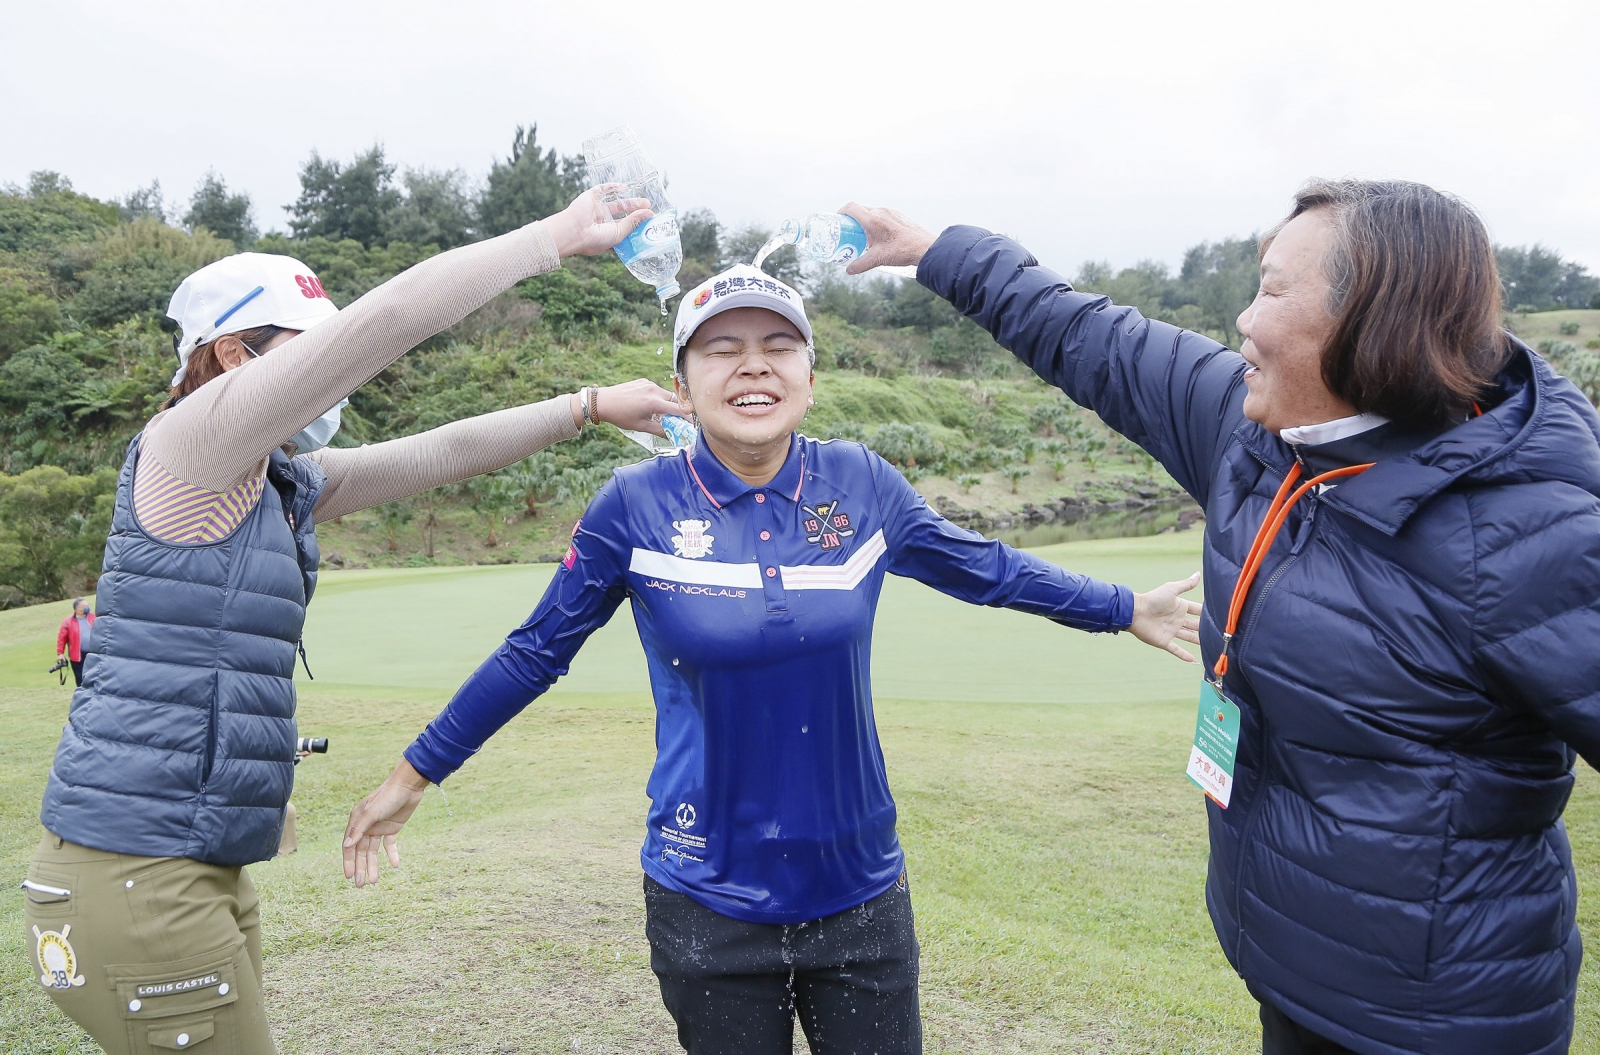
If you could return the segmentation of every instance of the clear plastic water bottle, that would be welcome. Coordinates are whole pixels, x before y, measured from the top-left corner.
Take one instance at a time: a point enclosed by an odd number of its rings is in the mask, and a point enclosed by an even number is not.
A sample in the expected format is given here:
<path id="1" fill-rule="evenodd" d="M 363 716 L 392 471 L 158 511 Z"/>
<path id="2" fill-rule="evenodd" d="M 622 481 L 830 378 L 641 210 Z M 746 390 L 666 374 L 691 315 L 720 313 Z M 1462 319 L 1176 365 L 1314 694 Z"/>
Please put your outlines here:
<path id="1" fill-rule="evenodd" d="M 795 245 L 799 255 L 804 258 L 838 264 L 847 264 L 866 252 L 868 241 L 866 233 L 860 224 L 851 217 L 836 213 L 819 213 L 797 220 L 785 220 L 778 234 L 785 242 Z"/>
<path id="2" fill-rule="evenodd" d="M 694 425 L 685 418 L 674 415 L 665 415 L 660 421 L 666 436 L 662 437 L 651 433 L 629 430 L 619 430 L 631 439 L 652 453 L 674 450 L 691 445 L 695 440 L 697 431 Z"/>
<path id="3" fill-rule="evenodd" d="M 615 253 L 635 277 L 655 288 L 663 316 L 668 313 L 667 300 L 681 291 L 676 276 L 683 262 L 678 215 L 665 195 L 662 174 L 645 152 L 637 136 L 629 126 L 621 126 L 584 142 L 583 149 L 590 185 L 613 183 L 625 185 L 621 192 L 607 198 L 608 202 L 624 197 L 646 198 L 655 214 L 615 247 Z M 617 219 L 627 214 L 619 207 L 612 211 Z"/>
<path id="4" fill-rule="evenodd" d="M 776 235 L 761 248 L 752 264 L 758 269 L 770 254 L 786 244 L 793 244 L 802 259 L 838 264 L 848 264 L 866 252 L 869 238 L 860 223 L 850 216 L 837 213 L 817 213 L 798 219 L 785 220 Z M 915 276 L 914 268 L 881 265 L 876 271 Z"/>

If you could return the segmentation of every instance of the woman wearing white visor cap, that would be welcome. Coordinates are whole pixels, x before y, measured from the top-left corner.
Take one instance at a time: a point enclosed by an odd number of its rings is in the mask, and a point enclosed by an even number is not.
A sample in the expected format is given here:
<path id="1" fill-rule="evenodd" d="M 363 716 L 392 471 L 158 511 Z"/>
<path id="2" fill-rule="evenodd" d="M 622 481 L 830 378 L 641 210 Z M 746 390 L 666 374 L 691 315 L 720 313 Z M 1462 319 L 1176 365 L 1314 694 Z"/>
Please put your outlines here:
<path id="1" fill-rule="evenodd" d="M 243 866 L 275 856 L 292 782 L 295 743 L 293 669 L 318 563 L 315 523 L 509 465 L 601 418 L 628 429 L 659 432 L 658 416 L 678 409 L 667 393 L 645 379 L 467 419 L 412 437 L 357 448 L 327 449 L 347 396 L 413 346 L 459 320 L 523 278 L 558 267 L 562 256 L 605 252 L 649 215 L 643 200 L 627 200 L 630 215 L 615 221 L 601 204 L 601 189 L 581 195 L 565 211 L 521 230 L 432 257 L 338 312 L 309 268 L 288 257 L 244 253 L 209 265 L 183 281 L 168 312 L 183 328 L 171 398 L 130 445 L 120 478 L 96 606 L 100 615 L 45 793 L 41 817 L 45 830 L 25 883 L 27 939 L 39 983 L 106 1051 L 193 1050 L 261 1053 L 274 1050 L 262 1001 L 258 902 Z"/>

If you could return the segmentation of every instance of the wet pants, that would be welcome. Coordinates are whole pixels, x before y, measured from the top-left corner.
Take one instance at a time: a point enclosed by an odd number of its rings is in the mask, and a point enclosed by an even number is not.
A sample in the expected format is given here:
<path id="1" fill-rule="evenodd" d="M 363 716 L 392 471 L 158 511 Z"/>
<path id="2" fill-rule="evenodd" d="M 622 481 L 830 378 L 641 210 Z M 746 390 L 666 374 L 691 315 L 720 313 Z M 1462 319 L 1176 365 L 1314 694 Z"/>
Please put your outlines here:
<path id="1" fill-rule="evenodd" d="M 923 1046 L 918 993 L 919 952 L 905 875 L 886 893 L 838 914 L 798 925 L 768 925 L 739 921 L 713 911 L 647 877 L 644 881 L 652 968 L 658 978 L 665 1006 L 677 1024 L 679 1041 L 689 1055 L 790 1055 L 797 1015 L 814 1055 L 919 1055 Z"/>
<path id="2" fill-rule="evenodd" d="M 137 857 L 90 849 L 63 840 L 46 831 L 36 851 L 24 887 L 24 930 L 34 981 L 110 1055 L 193 1052 L 203 1055 L 271 1055 L 275 1051 L 265 1016 L 262 991 L 258 899 L 248 874 L 241 868 L 210 865 L 184 858 Z"/>

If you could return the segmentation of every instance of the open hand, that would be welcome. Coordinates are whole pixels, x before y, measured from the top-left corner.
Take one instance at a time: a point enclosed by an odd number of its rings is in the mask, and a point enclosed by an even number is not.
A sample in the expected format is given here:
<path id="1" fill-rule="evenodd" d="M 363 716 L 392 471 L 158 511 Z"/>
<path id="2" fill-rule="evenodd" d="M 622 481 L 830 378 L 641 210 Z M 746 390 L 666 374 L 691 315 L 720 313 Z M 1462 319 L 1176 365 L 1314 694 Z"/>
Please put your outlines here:
<path id="1" fill-rule="evenodd" d="M 1134 593 L 1134 613 L 1130 630 L 1141 641 L 1166 651 L 1188 663 L 1198 662 L 1193 655 L 1178 644 L 1178 640 L 1198 644 L 1199 617 L 1202 611 L 1202 603 L 1180 596 L 1199 586 L 1201 573 L 1197 572 L 1185 580 L 1165 583 L 1147 593 Z"/>
<path id="2" fill-rule="evenodd" d="M 867 232 L 869 247 L 865 253 L 846 267 L 847 274 L 859 274 L 882 265 L 916 265 L 936 239 L 936 235 L 895 210 L 868 207 L 851 201 L 837 211 L 856 219 Z"/>
<path id="3" fill-rule="evenodd" d="M 561 258 L 573 255 L 596 255 L 616 246 L 642 222 L 653 216 L 649 201 L 643 198 L 606 198 L 625 190 L 625 184 L 603 184 L 583 192 L 565 210 L 541 221 L 548 224 Z"/>
<path id="4" fill-rule="evenodd" d="M 398 868 L 400 858 L 397 843 L 397 834 L 421 802 L 429 782 L 407 760 L 403 760 L 377 790 L 365 799 L 352 811 L 343 844 L 343 861 L 345 877 L 354 880 L 357 887 L 378 881 L 380 847 L 385 852 L 392 867 Z"/>

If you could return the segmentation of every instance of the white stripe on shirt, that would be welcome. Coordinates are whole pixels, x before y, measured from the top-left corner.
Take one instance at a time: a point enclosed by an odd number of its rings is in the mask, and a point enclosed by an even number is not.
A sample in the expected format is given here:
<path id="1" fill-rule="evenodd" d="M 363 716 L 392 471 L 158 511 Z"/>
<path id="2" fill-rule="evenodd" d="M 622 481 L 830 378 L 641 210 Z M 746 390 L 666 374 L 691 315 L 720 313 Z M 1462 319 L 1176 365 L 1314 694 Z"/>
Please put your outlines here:
<path id="1" fill-rule="evenodd" d="M 635 547 L 632 551 L 629 572 L 689 584 L 755 589 L 762 589 L 761 569 L 757 563 L 733 563 L 690 559 Z M 835 565 L 780 566 L 783 586 L 785 590 L 853 590 L 869 575 L 888 548 L 880 529 L 862 544 L 846 562 Z"/>
<path id="2" fill-rule="evenodd" d="M 869 575 L 882 555 L 888 550 L 880 529 L 856 549 L 848 561 L 838 565 L 813 565 L 797 567 L 781 566 L 784 589 L 789 590 L 823 589 L 840 590 L 853 590 Z"/>
<path id="3" fill-rule="evenodd" d="M 759 567 L 756 563 L 740 564 L 689 559 L 635 547 L 632 552 L 629 571 L 649 576 L 692 584 L 760 589 L 762 585 Z"/>

